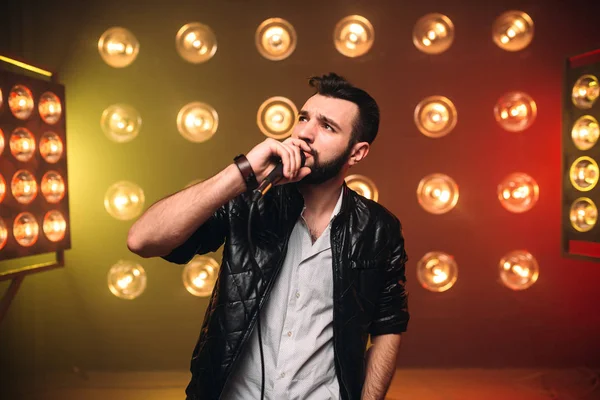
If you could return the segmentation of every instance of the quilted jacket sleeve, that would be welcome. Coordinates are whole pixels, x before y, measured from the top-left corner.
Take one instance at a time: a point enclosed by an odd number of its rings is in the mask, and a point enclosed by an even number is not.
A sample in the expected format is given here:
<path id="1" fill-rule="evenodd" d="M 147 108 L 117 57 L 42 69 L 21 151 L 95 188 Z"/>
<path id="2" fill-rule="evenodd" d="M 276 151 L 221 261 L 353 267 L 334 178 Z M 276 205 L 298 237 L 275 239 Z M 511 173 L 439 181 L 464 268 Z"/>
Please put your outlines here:
<path id="1" fill-rule="evenodd" d="M 166 260 L 178 264 L 186 264 L 197 254 L 204 254 L 215 251 L 223 244 L 227 234 L 228 224 L 228 218 L 227 203 L 221 207 L 182 244 L 174 249 L 169 254 L 161 257 Z"/>
<path id="2" fill-rule="evenodd" d="M 405 287 L 406 282 L 405 269 L 405 265 L 408 258 L 404 246 L 404 240 L 400 223 L 396 218 L 394 228 L 390 233 L 392 250 L 391 255 L 387 263 L 385 273 L 385 281 L 383 285 L 374 319 L 370 327 L 369 333 L 374 336 L 378 335 L 394 333 L 401 333 L 406 331 L 408 323 L 410 317 L 408 309 L 408 294 Z"/>

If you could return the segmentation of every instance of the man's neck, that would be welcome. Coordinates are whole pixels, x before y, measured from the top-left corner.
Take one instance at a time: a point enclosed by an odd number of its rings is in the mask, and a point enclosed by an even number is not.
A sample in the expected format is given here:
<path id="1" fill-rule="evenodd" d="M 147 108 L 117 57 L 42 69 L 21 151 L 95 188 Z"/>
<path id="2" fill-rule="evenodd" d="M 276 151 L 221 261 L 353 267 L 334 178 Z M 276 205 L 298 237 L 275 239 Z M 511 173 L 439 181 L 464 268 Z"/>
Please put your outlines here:
<path id="1" fill-rule="evenodd" d="M 298 188 L 304 199 L 304 203 L 306 208 L 305 213 L 314 218 L 318 218 L 327 215 L 331 215 L 338 201 L 343 181 L 343 177 L 337 177 L 318 185 L 298 185 Z"/>

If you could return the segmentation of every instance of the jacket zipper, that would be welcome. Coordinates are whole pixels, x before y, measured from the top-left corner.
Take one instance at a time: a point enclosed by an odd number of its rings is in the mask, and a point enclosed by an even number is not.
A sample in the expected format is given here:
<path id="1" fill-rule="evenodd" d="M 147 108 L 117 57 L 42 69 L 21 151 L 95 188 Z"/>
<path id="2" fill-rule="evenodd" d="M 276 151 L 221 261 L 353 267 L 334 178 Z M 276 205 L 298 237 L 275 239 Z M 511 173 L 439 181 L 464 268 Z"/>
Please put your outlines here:
<path id="1" fill-rule="evenodd" d="M 337 347 L 337 339 L 336 341 L 337 334 L 336 313 L 339 290 L 337 283 L 336 273 L 335 268 L 336 260 L 339 260 L 339 253 L 337 248 L 334 244 L 333 241 L 338 233 L 336 228 L 331 237 L 331 246 L 333 253 L 334 251 L 332 262 L 333 284 L 334 297 L 333 318 L 333 340 L 334 358 L 336 362 L 336 372 L 338 369 L 339 378 L 344 389 L 342 393 L 342 400 L 346 397 L 344 394 L 348 393 L 348 387 L 345 382 L 343 375 L 341 371 L 341 362 L 339 358 Z M 335 219 L 331 226 L 335 229 Z"/>

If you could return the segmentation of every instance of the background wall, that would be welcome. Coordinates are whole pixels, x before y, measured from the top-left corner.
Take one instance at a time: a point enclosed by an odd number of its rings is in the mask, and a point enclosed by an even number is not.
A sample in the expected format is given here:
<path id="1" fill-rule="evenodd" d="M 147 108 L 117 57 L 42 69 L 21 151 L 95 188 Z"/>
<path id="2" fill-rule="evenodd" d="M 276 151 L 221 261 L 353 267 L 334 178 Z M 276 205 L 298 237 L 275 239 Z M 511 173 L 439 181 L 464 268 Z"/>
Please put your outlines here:
<path id="1" fill-rule="evenodd" d="M 416 367 L 600 366 L 599 264 L 560 258 L 560 147 L 562 74 L 565 57 L 600 47 L 599 7 L 592 1 L 440 1 L 414 2 L 394 0 L 285 2 L 269 0 L 157 1 L 70 1 L 37 2 L 30 0 L 1 5 L 1 53 L 11 53 L 57 71 L 66 88 L 72 232 L 72 249 L 66 253 L 66 268 L 26 278 L 0 330 L 0 368 L 14 372 L 61 370 L 150 370 L 187 368 L 208 300 L 189 295 L 181 283 L 182 267 L 157 259 L 142 259 L 128 252 L 125 239 L 132 221 L 116 221 L 103 208 L 104 191 L 117 180 L 132 180 L 145 190 L 147 207 L 195 179 L 210 177 L 264 138 L 255 123 L 258 106 L 270 96 L 281 95 L 291 98 L 300 108 L 310 92 L 306 77 L 335 70 L 376 97 L 383 112 L 380 133 L 367 160 L 352 171 L 371 177 L 379 187 L 381 202 L 403 221 L 409 258 L 407 274 L 412 316 L 398 365 Z M 295 53 L 283 62 L 272 62 L 261 57 L 254 47 L 254 31 L 261 21 L 272 16 L 284 17 L 294 25 L 300 39 Z M 436 94 L 448 96 L 458 108 L 458 125 L 449 136 L 436 140 L 424 137 L 413 124 L 413 109 L 422 98 Z M 456 27 L 455 42 L 448 52 L 433 57 L 417 51 L 410 40 L 415 20 L 430 11 L 449 15 Z M 361 14 L 373 23 L 376 33 L 374 48 L 363 58 L 349 59 L 336 52 L 331 39 L 336 21 L 349 14 Z M 538 104 L 538 117 L 532 127 L 518 135 L 505 132 L 495 123 L 492 110 L 497 98 L 510 90 L 525 90 Z M 419 287 L 414 269 L 419 258 L 431 249 L 452 253 L 460 266 L 458 282 L 449 292 L 434 294 Z M 527 12 L 536 23 L 533 43 L 523 52 L 507 53 L 491 41 L 491 25 L 496 16 L 512 8 Z M 435 217 L 418 206 L 415 191 L 421 177 L 438 171 L 452 176 L 460 186 L 460 200 L 453 212 Z M 213 104 L 220 117 L 219 130 L 211 141 L 192 145 L 178 134 L 174 120 L 181 106 L 195 100 Z M 175 34 L 183 24 L 194 21 L 206 23 L 216 32 L 219 47 L 214 59 L 196 66 L 183 61 L 175 51 Z M 496 184 L 514 170 L 531 174 L 540 185 L 540 202 L 530 211 L 521 215 L 507 213 L 496 200 Z M 536 256 L 541 268 L 539 281 L 527 291 L 513 292 L 498 283 L 497 262 L 507 251 L 524 247 Z M 101 60 L 96 47 L 100 35 L 111 26 L 126 26 L 142 43 L 137 61 L 125 69 L 112 69 Z M 102 110 L 116 102 L 130 103 L 142 114 L 143 126 L 138 139 L 118 145 L 105 138 L 99 123 Z M 112 296 L 106 284 L 107 271 L 121 258 L 140 262 L 149 276 L 146 292 L 133 302 Z M 1 270 L 25 264 L 27 260 L 0 263 Z"/>

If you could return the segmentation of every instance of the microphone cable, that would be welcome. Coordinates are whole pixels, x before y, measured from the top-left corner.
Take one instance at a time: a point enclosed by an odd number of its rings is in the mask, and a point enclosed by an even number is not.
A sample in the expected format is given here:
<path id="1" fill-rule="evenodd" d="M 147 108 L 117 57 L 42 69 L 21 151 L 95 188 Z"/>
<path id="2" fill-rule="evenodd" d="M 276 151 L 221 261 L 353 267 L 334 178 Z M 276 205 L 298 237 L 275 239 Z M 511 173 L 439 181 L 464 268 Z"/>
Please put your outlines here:
<path id="1" fill-rule="evenodd" d="M 265 282 L 263 271 L 258 264 L 255 255 L 255 248 L 252 236 L 252 222 L 255 212 L 258 200 L 261 197 L 256 194 L 260 192 L 253 192 L 252 201 L 249 212 L 247 227 L 247 235 L 251 260 L 255 275 L 256 276 L 260 275 L 260 281 Z M 265 380 L 265 376 L 264 355 L 262 343 L 260 308 L 259 299 L 258 280 L 254 279 L 253 286 L 255 290 L 257 305 L 257 325 L 259 346 L 261 365 L 261 395 L 260 399 L 264 400 Z"/>
<path id="2" fill-rule="evenodd" d="M 247 236 L 250 254 L 250 258 L 254 272 L 256 278 L 259 276 L 264 285 L 266 282 L 263 271 L 258 264 L 255 255 L 255 246 L 252 237 L 252 223 L 258 202 L 283 176 L 283 165 L 280 158 L 276 165 L 265 180 L 252 192 L 252 196 L 247 225 Z M 258 284 L 258 280 L 255 279 L 252 286 L 254 287 L 256 296 L 257 306 L 257 325 L 260 357 L 261 363 L 261 395 L 260 399 L 264 400 L 265 382 L 265 370 L 264 355 L 262 341 L 260 310 Z M 304 153 L 301 150 L 301 168 L 305 165 L 306 158 Z"/>

